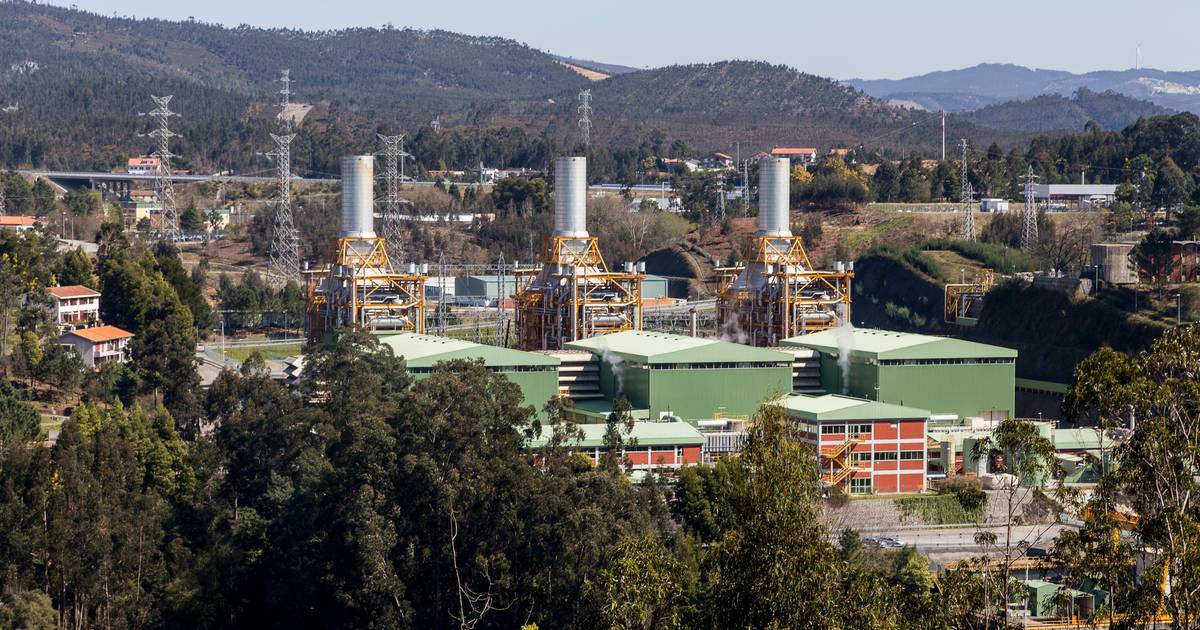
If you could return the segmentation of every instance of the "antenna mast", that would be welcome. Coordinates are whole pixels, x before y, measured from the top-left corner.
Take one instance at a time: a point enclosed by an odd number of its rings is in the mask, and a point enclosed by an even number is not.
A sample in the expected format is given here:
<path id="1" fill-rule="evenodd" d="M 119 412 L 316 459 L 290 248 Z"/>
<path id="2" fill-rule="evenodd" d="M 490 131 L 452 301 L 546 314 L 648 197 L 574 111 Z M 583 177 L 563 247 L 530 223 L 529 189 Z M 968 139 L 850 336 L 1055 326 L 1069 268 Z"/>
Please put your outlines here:
<path id="1" fill-rule="evenodd" d="M 966 139 L 961 139 L 962 154 L 961 173 L 961 185 L 960 198 L 963 208 L 963 240 L 972 242 L 976 241 L 976 235 L 973 212 L 973 200 L 974 192 L 968 178 L 968 144 Z"/>
<path id="2" fill-rule="evenodd" d="M 392 135 L 376 134 L 384 144 L 385 169 L 383 174 L 385 186 L 383 220 L 383 235 L 389 259 L 394 266 L 400 263 L 402 252 L 402 241 L 403 233 L 400 216 L 400 205 L 406 202 L 400 196 L 401 185 L 404 180 L 404 158 L 412 156 L 404 151 L 404 134 Z"/>
<path id="3" fill-rule="evenodd" d="M 158 148 L 152 155 L 159 160 L 156 181 L 156 194 L 161 205 L 160 228 L 162 237 L 170 241 L 178 241 L 181 235 L 171 173 L 170 159 L 177 156 L 170 152 L 170 139 L 179 135 L 170 130 L 169 121 L 172 116 L 180 116 L 168 107 L 174 95 L 161 97 L 151 96 L 157 107 L 148 113 L 142 114 L 154 119 L 158 125 L 147 135 L 158 140 Z"/>
<path id="4" fill-rule="evenodd" d="M 592 111 L 591 102 L 591 93 L 590 89 L 585 89 L 580 92 L 578 97 L 580 104 L 577 109 L 580 116 L 578 124 L 581 130 L 582 139 L 585 147 L 590 147 L 591 127 L 591 115 Z"/>
<path id="5" fill-rule="evenodd" d="M 1038 227 L 1037 222 L 1038 214 L 1034 198 L 1034 183 L 1038 178 L 1034 173 L 1032 163 L 1028 168 L 1027 176 L 1022 177 L 1025 181 L 1025 200 L 1022 217 L 1023 221 L 1023 229 L 1021 239 L 1021 248 L 1027 251 L 1036 246 L 1038 239 Z"/>

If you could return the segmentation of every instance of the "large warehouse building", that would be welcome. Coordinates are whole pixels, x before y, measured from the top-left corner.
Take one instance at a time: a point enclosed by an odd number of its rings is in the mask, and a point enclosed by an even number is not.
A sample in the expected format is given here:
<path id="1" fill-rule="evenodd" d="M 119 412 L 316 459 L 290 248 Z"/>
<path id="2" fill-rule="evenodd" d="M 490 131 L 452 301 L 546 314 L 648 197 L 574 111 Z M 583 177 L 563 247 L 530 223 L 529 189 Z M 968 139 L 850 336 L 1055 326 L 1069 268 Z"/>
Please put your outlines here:
<path id="1" fill-rule="evenodd" d="M 404 358 L 409 372 L 417 380 L 427 377 L 438 362 L 456 359 L 483 360 L 485 366 L 494 372 L 502 374 L 520 387 L 526 405 L 531 405 L 540 413 L 544 404 L 558 394 L 558 371 L 559 359 L 550 355 L 526 352 L 444 337 L 410 333 L 380 335 L 380 341 L 391 348 L 394 355 Z"/>
<path id="2" fill-rule="evenodd" d="M 893 404 L 930 410 L 936 420 L 939 416 L 978 417 L 997 420 L 1015 416 L 1015 350 L 956 339 L 870 329 L 840 328 L 783 340 L 784 347 L 806 347 L 821 354 L 821 382 L 825 391 Z M 842 354 L 848 354 L 848 362 L 841 362 Z"/>
<path id="3" fill-rule="evenodd" d="M 589 352 L 600 360 L 600 391 L 609 401 L 623 392 L 634 408 L 648 410 L 647 416 L 652 420 L 667 412 L 685 419 L 695 419 L 752 415 L 762 402 L 775 399 L 792 392 L 794 355 L 782 352 L 723 341 L 644 331 L 627 331 L 566 343 L 565 349 Z"/>

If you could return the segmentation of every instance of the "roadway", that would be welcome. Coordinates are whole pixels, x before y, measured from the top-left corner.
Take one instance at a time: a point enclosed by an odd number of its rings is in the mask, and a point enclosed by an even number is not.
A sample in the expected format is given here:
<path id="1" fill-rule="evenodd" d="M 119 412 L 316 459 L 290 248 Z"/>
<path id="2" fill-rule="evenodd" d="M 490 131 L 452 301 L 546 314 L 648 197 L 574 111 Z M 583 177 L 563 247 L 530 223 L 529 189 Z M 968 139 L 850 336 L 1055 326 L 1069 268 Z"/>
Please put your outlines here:
<path id="1" fill-rule="evenodd" d="M 981 528 L 969 527 L 883 527 L 876 529 L 865 529 L 859 532 L 863 536 L 893 536 L 906 546 L 913 546 L 923 552 L 939 552 L 962 551 L 984 552 L 984 548 L 975 542 L 976 535 L 981 532 L 988 532 L 996 535 L 996 544 L 1003 546 L 1006 535 L 1004 526 L 986 526 Z M 1063 531 L 1072 527 L 1061 524 L 1050 525 L 1013 525 L 1012 534 L 1014 545 L 1021 541 L 1033 547 L 1049 548 L 1053 546 L 1053 540 Z M 988 550 L 994 551 L 993 547 Z"/>

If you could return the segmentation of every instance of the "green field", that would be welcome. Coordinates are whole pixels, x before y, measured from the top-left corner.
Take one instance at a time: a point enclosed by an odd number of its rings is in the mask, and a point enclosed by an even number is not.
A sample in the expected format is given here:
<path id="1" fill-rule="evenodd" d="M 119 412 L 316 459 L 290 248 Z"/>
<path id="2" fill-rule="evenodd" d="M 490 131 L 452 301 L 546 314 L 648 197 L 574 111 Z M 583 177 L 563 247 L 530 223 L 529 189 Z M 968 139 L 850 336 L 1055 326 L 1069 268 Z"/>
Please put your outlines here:
<path id="1" fill-rule="evenodd" d="M 302 343 L 289 343 L 287 344 L 277 344 L 258 346 L 247 346 L 229 347 L 221 351 L 225 356 L 232 360 L 240 363 L 249 357 L 253 352 L 259 351 L 265 360 L 281 360 L 288 357 L 301 354 L 302 348 Z"/>

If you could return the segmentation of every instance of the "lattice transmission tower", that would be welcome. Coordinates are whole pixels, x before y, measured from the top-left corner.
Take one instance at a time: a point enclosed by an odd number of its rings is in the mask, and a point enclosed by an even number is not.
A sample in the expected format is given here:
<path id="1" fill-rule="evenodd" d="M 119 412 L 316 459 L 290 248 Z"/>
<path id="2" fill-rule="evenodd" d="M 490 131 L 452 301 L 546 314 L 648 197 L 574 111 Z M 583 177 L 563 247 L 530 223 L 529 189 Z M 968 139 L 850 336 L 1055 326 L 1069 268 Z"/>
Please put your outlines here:
<path id="1" fill-rule="evenodd" d="M 591 120 L 592 109 L 591 104 L 591 93 L 590 89 L 585 89 L 580 92 L 578 97 L 580 104 L 577 109 L 580 117 L 578 121 L 584 146 L 590 148 L 591 130 L 592 123 Z"/>
<path id="2" fill-rule="evenodd" d="M 401 216 L 401 206 L 408 202 L 401 197 L 401 186 L 406 177 L 404 171 L 405 159 L 413 156 L 404 150 L 404 134 L 392 135 L 377 134 L 379 139 L 384 143 L 384 169 L 383 174 L 384 186 L 382 230 L 389 259 L 393 265 L 398 265 L 402 259 L 404 234 Z"/>
<path id="3" fill-rule="evenodd" d="M 1034 173 L 1032 165 L 1029 165 L 1027 173 L 1023 178 L 1025 182 L 1025 201 L 1022 215 L 1023 227 L 1021 238 L 1021 249 L 1029 251 L 1037 245 L 1038 237 L 1038 213 L 1034 196 L 1034 184 L 1038 178 Z"/>
<path id="4" fill-rule="evenodd" d="M 171 177 L 171 158 L 178 156 L 170 152 L 170 139 L 179 135 L 170 130 L 170 118 L 180 116 L 175 112 L 171 111 L 169 105 L 174 95 L 160 97 L 151 95 L 156 108 L 146 113 L 138 113 L 153 118 L 157 125 L 147 135 L 157 140 L 158 149 L 151 155 L 159 160 L 155 184 L 157 197 L 161 206 L 160 219 L 160 236 L 170 241 L 178 241 L 181 235 L 178 213 L 175 201 L 175 194 Z"/>
<path id="5" fill-rule="evenodd" d="M 0 216 L 6 216 L 6 208 L 5 187 L 5 183 L 3 179 L 0 179 Z"/>
<path id="6" fill-rule="evenodd" d="M 977 240 L 974 219 L 973 197 L 974 192 L 968 178 L 968 144 L 966 139 L 962 139 L 960 144 L 962 149 L 960 201 L 962 205 L 963 219 L 962 236 L 963 240 L 973 242 Z"/>
<path id="7" fill-rule="evenodd" d="M 277 81 L 280 85 L 279 95 L 280 117 L 286 134 L 270 134 L 275 146 L 266 155 L 275 161 L 277 193 L 270 254 L 268 265 L 268 277 L 273 284 L 281 287 L 293 280 L 300 283 L 299 237 L 294 224 L 292 197 L 292 175 L 290 155 L 290 145 L 297 135 L 292 133 L 293 121 L 289 111 L 292 81 L 289 70 L 283 69 Z"/>

